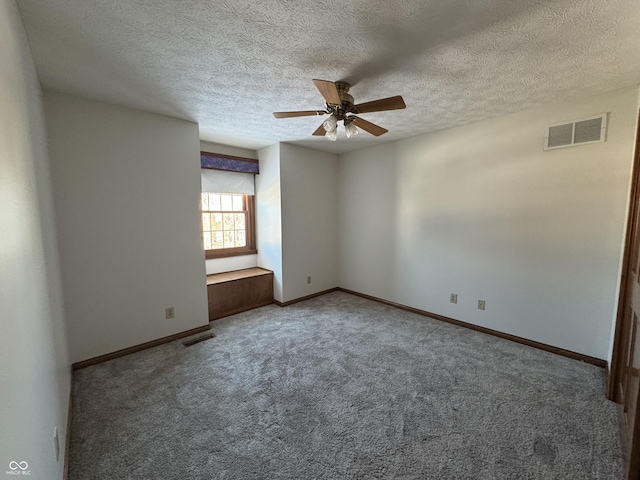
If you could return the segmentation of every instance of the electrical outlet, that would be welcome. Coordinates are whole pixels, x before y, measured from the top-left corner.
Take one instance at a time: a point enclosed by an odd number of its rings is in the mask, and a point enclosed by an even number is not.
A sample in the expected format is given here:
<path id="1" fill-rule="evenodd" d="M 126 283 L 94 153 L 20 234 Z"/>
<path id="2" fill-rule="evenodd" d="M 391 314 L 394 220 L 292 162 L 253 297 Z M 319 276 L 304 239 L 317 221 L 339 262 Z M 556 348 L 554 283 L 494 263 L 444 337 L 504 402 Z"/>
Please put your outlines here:
<path id="1" fill-rule="evenodd" d="M 485 310 L 485 301 L 483 300 L 478 300 L 478 306 L 477 308 L 481 310 Z"/>
<path id="2" fill-rule="evenodd" d="M 454 293 L 451 293 L 450 296 L 450 303 L 455 304 L 457 304 L 457 299 L 458 295 Z"/>
<path id="3" fill-rule="evenodd" d="M 53 436 L 55 455 L 56 461 L 59 461 L 59 457 L 60 451 L 59 443 L 58 428 L 54 426 L 54 431 Z"/>
<path id="4" fill-rule="evenodd" d="M 312 278 L 311 276 L 307 276 L 307 284 L 311 284 Z"/>
<path id="5" fill-rule="evenodd" d="M 165 309 L 166 317 L 166 319 L 173 319 L 175 316 L 175 308 L 173 307 L 169 307 Z"/>

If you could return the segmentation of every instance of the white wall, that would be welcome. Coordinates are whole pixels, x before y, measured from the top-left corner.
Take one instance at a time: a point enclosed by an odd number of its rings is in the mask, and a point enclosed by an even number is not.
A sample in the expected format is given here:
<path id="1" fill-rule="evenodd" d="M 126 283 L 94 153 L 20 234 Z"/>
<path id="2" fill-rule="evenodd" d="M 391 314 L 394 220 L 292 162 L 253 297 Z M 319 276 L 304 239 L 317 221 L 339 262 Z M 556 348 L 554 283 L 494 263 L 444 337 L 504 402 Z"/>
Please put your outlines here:
<path id="1" fill-rule="evenodd" d="M 207 275 L 251 268 L 258 266 L 257 255 L 253 254 L 254 255 L 243 255 L 205 260 L 206 264 L 206 273 Z"/>
<path id="2" fill-rule="evenodd" d="M 623 270 L 623 260 L 626 236 L 628 226 L 625 221 L 625 227 L 623 232 L 620 250 L 621 252 L 618 269 L 619 270 L 618 281 L 615 293 L 615 298 L 619 300 L 621 285 L 621 274 Z M 615 331 L 617 319 L 617 313 L 618 305 L 616 302 L 616 310 L 612 318 L 611 326 L 611 330 L 607 360 L 608 363 L 611 367 L 613 359 L 613 351 L 615 336 Z M 638 104 L 636 111 L 640 111 L 640 89 L 637 89 L 638 96 L 637 100 Z M 625 219 L 628 219 L 630 204 L 628 201 L 627 203 L 625 214 Z M 632 178 L 633 168 L 633 162 L 630 162 L 629 169 L 629 177 Z M 629 188 L 627 194 L 627 198 L 630 198 L 631 192 L 631 180 L 629 183 Z M 637 121 L 637 116 L 636 119 L 635 132 L 638 128 Z M 640 148 L 640 146 L 636 146 L 635 148 Z"/>
<path id="3" fill-rule="evenodd" d="M 205 260 L 206 264 L 206 271 L 207 275 L 217 273 L 256 267 L 257 266 L 258 258 L 256 254 L 252 255 L 246 255 Z M 200 150 L 208 152 L 241 157 L 254 159 L 258 159 L 257 151 L 232 146 L 203 141 L 201 139 L 200 144 Z"/>
<path id="4" fill-rule="evenodd" d="M 468 322 L 603 359 L 607 358 L 612 318 L 615 312 L 617 282 L 635 130 L 637 92 L 635 88 L 561 105 L 556 105 L 408 139 L 341 156 L 340 171 L 341 286 Z M 545 125 L 588 116 L 610 111 L 608 140 L 603 143 L 543 152 L 542 148 Z M 458 305 L 449 304 L 449 293 L 458 293 Z M 486 300 L 486 312 L 476 309 L 478 299 Z"/>
<path id="5" fill-rule="evenodd" d="M 70 364 L 67 351 L 56 235 L 53 215 L 48 156 L 40 86 L 16 3 L 4 0 L 0 5 L 0 124 L 0 219 L 3 231 L 0 237 L 0 408 L 0 471 L 6 471 L 11 461 L 26 461 L 31 475 L 27 478 L 49 480 L 62 478 L 70 379 Z M 56 461 L 52 439 L 55 426 L 59 431 L 60 459 Z"/>
<path id="6" fill-rule="evenodd" d="M 55 201 L 56 206 L 71 358 L 75 362 L 202 326 L 208 323 L 204 257 L 200 236 L 200 174 L 198 125 L 190 122 L 61 94 L 45 92 L 45 109 L 48 127 Z M 165 319 L 165 307 L 175 307 L 175 319 Z"/>
<path id="7" fill-rule="evenodd" d="M 338 220 L 338 160 L 336 155 L 289 144 L 280 144 L 281 197 L 282 201 L 283 301 L 288 301 L 338 286 L 338 265 L 337 261 L 338 231 L 336 227 Z M 311 284 L 307 284 L 307 276 L 312 276 Z"/>
<path id="8" fill-rule="evenodd" d="M 283 271 L 282 264 L 283 260 L 281 186 L 280 169 L 280 143 L 259 150 L 258 155 L 260 163 L 260 174 L 255 176 L 256 188 L 256 238 L 258 254 L 258 266 L 274 271 L 274 299 L 283 302 Z"/>
<path id="9" fill-rule="evenodd" d="M 397 263 L 395 259 L 397 236 L 394 231 L 397 221 L 398 212 L 397 155 L 397 142 L 389 142 L 376 147 L 356 151 L 340 157 L 339 170 L 339 286 L 377 297 L 392 300 L 395 289 Z"/>
<path id="10" fill-rule="evenodd" d="M 200 150 L 203 151 L 225 155 L 237 156 L 240 157 L 254 159 L 258 160 L 258 153 L 254 150 L 228 145 L 226 145 L 200 140 Z"/>

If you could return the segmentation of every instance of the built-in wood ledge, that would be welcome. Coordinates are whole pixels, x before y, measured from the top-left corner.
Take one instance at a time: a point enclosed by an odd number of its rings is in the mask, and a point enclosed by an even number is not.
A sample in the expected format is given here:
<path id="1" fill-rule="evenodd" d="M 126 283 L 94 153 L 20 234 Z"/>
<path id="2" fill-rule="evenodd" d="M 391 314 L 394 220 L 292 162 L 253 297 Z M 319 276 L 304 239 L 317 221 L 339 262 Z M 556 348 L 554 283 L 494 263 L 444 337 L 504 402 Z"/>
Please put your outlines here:
<path id="1" fill-rule="evenodd" d="M 209 322 L 221 318 L 268 305 L 273 304 L 273 271 L 258 267 L 207 275 L 206 279 L 208 302 Z"/>
<path id="2" fill-rule="evenodd" d="M 211 285 L 231 281 L 249 278 L 264 275 L 271 275 L 273 272 L 269 270 L 258 267 L 251 268 L 206 275 L 206 285 Z"/>

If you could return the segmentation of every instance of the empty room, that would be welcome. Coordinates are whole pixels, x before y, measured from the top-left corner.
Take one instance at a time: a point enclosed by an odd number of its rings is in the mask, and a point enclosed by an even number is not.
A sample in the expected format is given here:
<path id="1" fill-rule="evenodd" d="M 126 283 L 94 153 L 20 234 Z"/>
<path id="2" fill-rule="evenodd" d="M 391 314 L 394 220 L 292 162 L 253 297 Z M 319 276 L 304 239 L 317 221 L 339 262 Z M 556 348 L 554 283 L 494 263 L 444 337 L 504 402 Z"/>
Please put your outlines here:
<path id="1" fill-rule="evenodd" d="M 324 2 L 273 0 L 0 0 L 0 340 L 0 475 L 48 480 L 159 479 L 640 479 L 640 331 L 640 125 L 640 6 L 636 0 L 449 0 L 353 0 Z"/>

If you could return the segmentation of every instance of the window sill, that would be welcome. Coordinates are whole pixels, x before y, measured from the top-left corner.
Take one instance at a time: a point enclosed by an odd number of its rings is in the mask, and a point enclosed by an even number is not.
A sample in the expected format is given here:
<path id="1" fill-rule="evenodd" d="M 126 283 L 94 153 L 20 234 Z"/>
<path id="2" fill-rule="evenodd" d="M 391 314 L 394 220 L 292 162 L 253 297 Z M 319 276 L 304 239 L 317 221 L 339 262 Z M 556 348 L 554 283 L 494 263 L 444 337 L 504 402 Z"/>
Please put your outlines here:
<path id="1" fill-rule="evenodd" d="M 205 257 L 207 260 L 237 256 L 253 255 L 257 254 L 257 249 L 230 249 L 222 251 L 212 250 L 205 250 Z"/>

